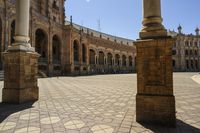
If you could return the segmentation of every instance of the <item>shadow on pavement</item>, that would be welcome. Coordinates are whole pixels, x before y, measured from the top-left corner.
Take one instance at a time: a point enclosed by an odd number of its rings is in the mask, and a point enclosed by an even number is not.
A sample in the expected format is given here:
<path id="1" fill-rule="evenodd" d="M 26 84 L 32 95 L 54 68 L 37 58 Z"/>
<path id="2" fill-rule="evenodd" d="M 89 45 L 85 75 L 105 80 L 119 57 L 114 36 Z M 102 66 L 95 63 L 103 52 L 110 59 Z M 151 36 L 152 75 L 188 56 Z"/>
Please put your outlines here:
<path id="1" fill-rule="evenodd" d="M 32 108 L 32 105 L 35 103 L 33 102 L 27 102 L 29 103 L 19 104 L 10 104 L 0 103 L 0 123 L 3 122 L 6 118 L 15 113 L 22 111 L 26 109 Z"/>
<path id="2" fill-rule="evenodd" d="M 178 119 L 177 119 L 176 123 L 176 127 L 164 127 L 160 125 L 161 126 L 156 125 L 152 125 L 141 123 L 140 124 L 145 128 L 150 130 L 154 133 L 200 133 L 200 129 L 192 126 Z"/>

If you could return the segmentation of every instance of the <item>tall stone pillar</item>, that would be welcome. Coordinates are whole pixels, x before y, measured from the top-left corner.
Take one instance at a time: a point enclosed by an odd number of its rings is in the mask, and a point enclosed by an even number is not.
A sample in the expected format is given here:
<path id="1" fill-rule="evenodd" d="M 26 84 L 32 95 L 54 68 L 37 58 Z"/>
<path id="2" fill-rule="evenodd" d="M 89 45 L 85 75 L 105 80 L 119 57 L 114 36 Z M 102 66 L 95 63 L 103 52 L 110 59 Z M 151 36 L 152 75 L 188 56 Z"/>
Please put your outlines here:
<path id="1" fill-rule="evenodd" d="M 25 102 L 38 100 L 38 94 L 37 77 L 38 67 L 37 69 L 38 63 L 38 58 L 39 56 L 31 46 L 29 43 L 29 14 L 30 0 L 17 0 L 16 3 L 16 14 L 17 12 L 16 21 L 15 40 L 14 44 L 12 44 L 4 54 L 4 86 L 2 95 L 2 99 L 4 103 L 21 103 Z"/>
<path id="2" fill-rule="evenodd" d="M 160 0 L 143 0 L 143 6 L 144 4 L 143 11 L 144 11 L 143 28 L 140 33 L 140 40 L 136 41 L 137 53 L 136 63 L 137 65 L 137 85 L 136 108 L 136 120 L 139 122 L 150 123 L 154 123 L 172 126 L 174 126 L 176 122 L 175 109 L 175 98 L 173 94 L 173 78 L 172 55 L 172 47 L 174 43 L 174 39 L 167 36 L 167 32 L 162 23 L 161 13 Z"/>

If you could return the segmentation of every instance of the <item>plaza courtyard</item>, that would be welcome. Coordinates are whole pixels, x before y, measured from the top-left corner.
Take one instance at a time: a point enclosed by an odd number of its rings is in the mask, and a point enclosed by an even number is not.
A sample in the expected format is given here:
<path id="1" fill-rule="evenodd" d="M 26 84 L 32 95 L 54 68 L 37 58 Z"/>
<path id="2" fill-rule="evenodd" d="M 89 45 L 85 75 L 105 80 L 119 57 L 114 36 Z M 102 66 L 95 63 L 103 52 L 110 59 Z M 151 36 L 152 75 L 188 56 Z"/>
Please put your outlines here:
<path id="1" fill-rule="evenodd" d="M 200 133 L 200 74 L 196 73 L 174 73 L 174 90 L 176 98 L 177 126 L 176 128 L 170 128 L 158 126 L 153 126 L 137 123 L 135 120 L 135 98 L 137 87 L 136 74 L 112 75 L 104 75 L 80 77 L 59 77 L 39 79 L 39 89 L 40 87 L 39 101 L 32 103 L 28 103 L 17 105 L 0 104 L 0 133 L 28 133 L 26 132 L 35 133 L 39 132 L 44 133 L 60 133 L 64 132 L 69 133 L 110 133 L 114 132 L 125 133 L 135 133 L 139 132 L 146 133 L 150 132 L 163 133 Z M 0 87 L 3 88 L 3 82 L 0 82 Z M 0 102 L 1 100 L 2 91 L 0 91 Z"/>

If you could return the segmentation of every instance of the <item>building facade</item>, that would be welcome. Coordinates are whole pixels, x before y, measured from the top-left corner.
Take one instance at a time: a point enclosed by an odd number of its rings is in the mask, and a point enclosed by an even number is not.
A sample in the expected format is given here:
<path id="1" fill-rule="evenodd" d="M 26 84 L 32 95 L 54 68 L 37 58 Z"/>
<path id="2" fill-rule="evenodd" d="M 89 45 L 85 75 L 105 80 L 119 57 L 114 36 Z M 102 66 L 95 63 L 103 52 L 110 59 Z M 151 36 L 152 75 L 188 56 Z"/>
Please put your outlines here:
<path id="1" fill-rule="evenodd" d="M 72 22 L 65 22 L 65 15 L 64 4 L 65 0 L 31 0 L 30 16 L 30 42 L 37 52 L 41 55 L 39 59 L 39 71 L 41 74 L 45 74 L 49 76 L 64 75 L 79 75 L 113 73 L 126 73 L 135 71 L 135 56 L 136 49 L 134 45 L 134 41 L 109 35 L 102 33 L 74 24 Z M 16 0 L 0 0 L 0 53 L 0 69 L 3 70 L 3 52 L 14 42 L 15 26 L 15 16 L 16 18 L 15 4 Z"/>
<path id="2" fill-rule="evenodd" d="M 182 32 L 182 28 L 180 25 L 178 28 L 178 32 L 173 31 L 169 31 L 169 35 L 170 35 L 175 38 L 176 38 L 176 42 L 173 47 L 173 65 L 174 71 L 185 72 L 199 72 L 200 70 L 200 41 L 199 28 L 196 28 L 195 33 L 196 31 L 195 35 L 191 34 L 183 34 Z"/>

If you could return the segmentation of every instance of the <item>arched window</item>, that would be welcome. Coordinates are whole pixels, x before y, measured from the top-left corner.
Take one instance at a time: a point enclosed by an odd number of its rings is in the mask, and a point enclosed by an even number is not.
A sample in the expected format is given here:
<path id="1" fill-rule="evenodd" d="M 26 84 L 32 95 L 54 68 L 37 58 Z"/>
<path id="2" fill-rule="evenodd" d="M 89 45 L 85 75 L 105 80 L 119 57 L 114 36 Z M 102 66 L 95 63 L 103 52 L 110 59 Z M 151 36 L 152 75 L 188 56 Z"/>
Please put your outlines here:
<path id="1" fill-rule="evenodd" d="M 86 54 L 86 48 L 85 44 L 82 44 L 82 59 L 83 63 L 86 63 L 86 56 L 87 52 Z"/>
<path id="2" fill-rule="evenodd" d="M 199 67 L 198 60 L 195 60 L 195 66 L 197 70 Z"/>
<path id="3" fill-rule="evenodd" d="M 188 70 L 189 68 L 189 62 L 190 61 L 186 60 L 186 66 Z"/>
<path id="4" fill-rule="evenodd" d="M 122 65 L 125 66 L 126 66 L 126 56 L 124 54 L 122 57 Z"/>
<path id="5" fill-rule="evenodd" d="M 172 55 L 176 55 L 177 51 L 176 53 L 176 50 L 172 50 Z"/>
<path id="6" fill-rule="evenodd" d="M 187 47 L 189 46 L 189 42 L 187 40 L 185 43 L 186 48 Z"/>
<path id="7" fill-rule="evenodd" d="M 11 32 L 10 41 L 12 45 L 14 43 L 15 29 L 15 20 L 13 20 L 11 24 Z"/>
<path id="8" fill-rule="evenodd" d="M 107 56 L 107 64 L 111 66 L 112 66 L 113 62 L 112 64 L 112 59 L 113 57 L 111 53 L 108 53 Z"/>
<path id="9" fill-rule="evenodd" d="M 36 10 L 40 13 L 41 11 L 41 0 L 35 0 L 35 6 Z"/>
<path id="10" fill-rule="evenodd" d="M 193 55 L 193 51 L 191 49 L 190 51 L 190 55 Z"/>
<path id="11" fill-rule="evenodd" d="M 188 53 L 188 50 L 185 50 L 185 54 L 187 57 Z"/>
<path id="12" fill-rule="evenodd" d="M 36 52 L 38 52 L 41 56 L 39 57 L 44 59 L 47 58 L 47 54 L 48 40 L 46 33 L 41 29 L 37 29 L 35 33 L 35 46 Z"/>
<path id="13" fill-rule="evenodd" d="M 77 40 L 75 40 L 73 44 L 74 56 L 74 61 L 75 63 L 79 63 L 79 45 Z"/>
<path id="14" fill-rule="evenodd" d="M 191 68 L 194 69 L 194 63 L 192 59 L 191 62 Z"/>
<path id="15" fill-rule="evenodd" d="M 90 60 L 89 61 L 91 65 L 94 65 L 95 63 L 95 51 L 92 49 L 90 49 L 89 58 Z"/>
<path id="16" fill-rule="evenodd" d="M 197 56 L 198 55 L 198 51 L 196 49 L 195 51 L 195 55 Z"/>
<path id="17" fill-rule="evenodd" d="M 56 35 L 53 36 L 53 42 L 52 40 L 53 44 L 52 46 L 53 46 L 52 52 L 54 53 L 52 53 L 53 57 L 53 62 L 58 63 L 58 61 L 60 61 L 61 54 L 60 51 L 61 43 L 59 37 Z"/>
<path id="18" fill-rule="evenodd" d="M 59 10 L 59 8 L 58 4 L 56 0 L 54 0 L 53 3 L 52 8 L 57 9 L 55 10 Z"/>

